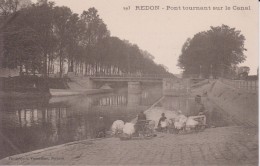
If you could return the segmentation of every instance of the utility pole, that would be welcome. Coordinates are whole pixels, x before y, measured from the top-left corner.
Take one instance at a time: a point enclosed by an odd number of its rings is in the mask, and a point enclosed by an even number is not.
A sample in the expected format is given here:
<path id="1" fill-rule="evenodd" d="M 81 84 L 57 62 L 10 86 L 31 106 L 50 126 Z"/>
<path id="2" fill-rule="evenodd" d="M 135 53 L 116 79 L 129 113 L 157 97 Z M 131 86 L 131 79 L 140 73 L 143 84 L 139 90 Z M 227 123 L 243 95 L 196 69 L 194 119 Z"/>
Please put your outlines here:
<path id="1" fill-rule="evenodd" d="M 202 70 L 202 65 L 200 65 L 200 69 L 199 78 L 202 78 L 202 73 L 201 68 Z"/>
<path id="2" fill-rule="evenodd" d="M 210 68 L 210 77 L 208 78 L 213 79 L 213 72 L 212 71 L 213 65 L 211 63 Z"/>

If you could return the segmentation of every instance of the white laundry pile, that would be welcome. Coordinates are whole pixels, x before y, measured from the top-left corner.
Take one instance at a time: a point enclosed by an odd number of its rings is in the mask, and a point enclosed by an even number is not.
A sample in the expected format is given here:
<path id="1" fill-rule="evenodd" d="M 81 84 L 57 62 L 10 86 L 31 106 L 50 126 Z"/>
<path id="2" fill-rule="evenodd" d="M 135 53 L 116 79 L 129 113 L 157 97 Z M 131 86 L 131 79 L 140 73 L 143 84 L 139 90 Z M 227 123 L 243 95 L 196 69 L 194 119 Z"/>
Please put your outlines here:
<path id="1" fill-rule="evenodd" d="M 161 127 L 164 128 L 168 126 L 167 120 L 163 121 L 161 121 Z"/>
<path id="2" fill-rule="evenodd" d="M 174 125 L 176 129 L 181 129 L 185 127 L 185 124 L 188 118 L 184 115 L 181 114 L 177 116 L 175 120 Z"/>
<path id="3" fill-rule="evenodd" d="M 189 128 L 195 128 L 199 123 L 199 122 L 195 120 L 191 117 L 188 117 L 188 118 L 186 122 L 186 127 Z"/>
<path id="4" fill-rule="evenodd" d="M 167 118 L 166 121 L 162 121 L 161 123 L 161 127 L 166 127 L 172 125 L 177 129 L 182 129 L 185 127 L 189 128 L 193 128 L 197 126 L 195 125 L 198 125 L 198 121 L 195 120 L 191 117 L 187 117 L 184 115 L 182 113 L 179 109 L 179 111 L 175 111 L 169 110 L 159 107 L 155 107 L 145 111 L 146 117 L 147 120 L 151 120 L 149 123 L 148 127 L 152 129 L 153 129 L 157 128 L 159 120 L 161 117 L 162 113 L 164 113 L 166 118 Z M 130 136 L 135 133 L 135 123 L 133 122 L 129 123 L 125 123 L 121 120 L 116 120 L 112 125 L 111 129 L 113 134 L 117 134 L 122 133 L 126 134 Z"/>
<path id="5" fill-rule="evenodd" d="M 136 124 L 130 123 L 126 123 L 123 128 L 123 133 L 129 135 L 130 136 L 135 133 L 135 130 L 134 125 Z"/>
<path id="6" fill-rule="evenodd" d="M 123 121 L 121 120 L 118 120 L 114 121 L 111 127 L 112 133 L 112 134 L 116 134 L 115 135 L 123 132 L 124 125 L 125 125 Z"/>

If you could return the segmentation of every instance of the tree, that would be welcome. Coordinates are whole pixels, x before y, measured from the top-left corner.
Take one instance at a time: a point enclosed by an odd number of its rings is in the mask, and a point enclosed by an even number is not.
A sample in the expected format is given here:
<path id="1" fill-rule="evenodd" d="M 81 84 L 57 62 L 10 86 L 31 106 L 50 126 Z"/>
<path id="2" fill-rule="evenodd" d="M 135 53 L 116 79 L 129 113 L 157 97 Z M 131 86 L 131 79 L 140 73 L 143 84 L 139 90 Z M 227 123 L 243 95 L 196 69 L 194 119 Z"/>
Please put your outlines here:
<path id="1" fill-rule="evenodd" d="M 68 54 L 68 58 L 69 72 L 73 72 L 74 68 L 74 63 L 82 62 L 84 59 L 84 49 L 81 45 L 81 38 L 82 32 L 83 32 L 85 27 L 81 20 L 79 19 L 78 14 L 72 14 L 68 22 L 67 27 L 68 34 L 67 35 L 67 44 L 66 50 Z"/>
<path id="2" fill-rule="evenodd" d="M 231 28 L 226 25 L 215 27 L 211 27 L 211 29 L 207 31 L 200 32 L 194 35 L 193 39 L 187 39 L 182 48 L 182 51 L 178 61 L 178 66 L 182 69 L 184 69 L 184 75 L 196 74 L 194 75 L 202 74 L 208 76 L 212 73 L 216 76 L 225 76 L 233 66 L 238 64 L 244 61 L 246 57 L 242 51 L 245 51 L 244 44 L 245 38 L 240 31 L 236 30 L 235 28 Z"/>
<path id="3" fill-rule="evenodd" d="M 52 2 L 44 3 L 38 3 L 34 4 L 28 9 L 28 13 L 25 17 L 23 23 L 26 26 L 30 26 L 37 34 L 38 42 L 41 48 L 42 52 L 43 59 L 42 64 L 42 72 L 45 77 L 49 76 L 48 75 L 48 60 L 49 60 L 55 57 L 53 57 L 53 53 L 56 49 L 57 45 L 57 40 L 55 35 L 54 37 L 54 11 L 53 13 L 54 7 L 54 3 Z"/>
<path id="4" fill-rule="evenodd" d="M 140 49 L 137 45 L 129 43 L 128 41 L 122 40 L 116 37 L 108 37 L 99 41 L 96 46 L 94 50 L 94 54 L 98 57 L 98 61 L 101 65 L 99 67 L 101 73 L 110 74 L 115 74 L 117 75 L 121 73 L 142 74 L 168 74 L 167 69 L 164 65 L 157 65 L 153 60 L 153 56 L 149 53 Z"/>
<path id="5" fill-rule="evenodd" d="M 28 7 L 32 5 L 32 4 L 31 0 L 20 0 L 19 3 L 18 9 L 20 9 Z"/>
<path id="6" fill-rule="evenodd" d="M 95 8 L 89 8 L 88 11 L 83 11 L 83 13 L 81 15 L 81 19 L 82 21 L 85 25 L 85 30 L 82 35 L 82 39 L 81 44 L 85 49 L 86 56 L 85 57 L 86 68 L 88 67 L 88 63 L 96 65 L 95 66 L 95 67 L 96 73 L 99 68 L 100 64 L 99 63 L 101 59 L 97 55 L 93 54 L 96 52 L 94 50 L 97 43 L 101 40 L 110 35 L 109 31 L 108 31 L 106 26 L 101 18 L 99 17 L 98 12 Z"/>
<path id="7" fill-rule="evenodd" d="M 17 0 L 0 0 L 0 12 L 1 16 L 4 16 L 5 17 L 17 11 L 18 9 L 19 1 Z"/>
<path id="8" fill-rule="evenodd" d="M 6 15 L 5 23 L 1 25 L 0 46 L 4 51 L 4 58 L 0 57 L 2 63 L 4 61 L 4 67 L 13 68 L 20 66 L 21 72 L 24 68 L 27 74 L 30 72 L 34 73 L 38 72 L 48 77 L 51 64 L 55 60 L 59 59 L 60 65 L 60 78 L 63 74 L 63 62 L 68 61 L 69 71 L 73 71 L 75 65 L 83 70 L 84 63 L 87 74 L 96 74 L 100 73 L 109 75 L 114 74 L 118 75 L 123 73 L 140 74 L 169 74 L 165 66 L 156 64 L 153 60 L 155 58 L 149 52 L 141 50 L 137 45 L 115 37 L 111 37 L 106 25 L 99 16 L 98 12 L 95 8 L 91 8 L 83 12 L 80 17 L 74 13 L 67 7 L 59 7 L 54 5 L 54 3 L 47 0 L 38 0 L 37 3 L 30 5 L 29 0 L 22 0 L 26 6 L 19 8 L 18 0 L 0 0 L 6 7 L 0 18 L 1 20 Z"/>
<path id="9" fill-rule="evenodd" d="M 236 74 L 237 74 L 237 78 L 242 79 L 244 79 L 248 76 L 250 69 L 248 66 L 240 66 L 242 67 L 237 67 Z"/>
<path id="10" fill-rule="evenodd" d="M 25 8 L 31 5 L 31 0 L 0 0 L 0 16 L 5 17 L 6 17 L 16 12 L 21 9 Z"/>
<path id="11" fill-rule="evenodd" d="M 13 10 L 14 13 L 10 13 L 8 17 L 11 21 L 7 21 L 5 26 L 2 29 L 4 41 L 3 44 L 4 44 L 3 49 L 4 50 L 2 63 L 3 67 L 12 68 L 16 68 L 20 65 L 20 72 L 22 72 L 22 68 L 25 68 L 27 74 L 29 70 L 35 74 L 36 70 L 40 71 L 41 62 L 42 58 L 40 57 L 41 49 L 38 43 L 38 37 L 35 31 L 29 26 L 25 23 L 25 19 L 28 13 L 28 9 L 20 7 L 20 3 L 23 2 L 29 3 L 27 1 L 18 1 L 21 2 L 17 4 L 20 9 L 19 11 Z"/>
<path id="12" fill-rule="evenodd" d="M 27 74 L 29 70 L 31 70 L 34 75 L 36 70 L 40 70 L 39 66 L 41 66 L 41 61 L 40 54 L 41 52 L 40 47 L 38 44 L 36 33 L 30 28 L 12 27 L 14 28 L 8 27 L 9 28 L 3 32 L 5 32 L 4 39 L 5 37 L 4 44 L 4 67 L 9 68 L 15 68 L 20 65 L 20 72 L 22 72 L 22 67 L 24 67 L 26 71 Z"/>
<path id="13" fill-rule="evenodd" d="M 54 33 L 56 37 L 58 42 L 57 49 L 59 57 L 60 65 L 60 77 L 62 77 L 63 71 L 63 64 L 66 57 L 65 55 L 66 53 L 66 48 L 68 47 L 69 41 L 70 40 L 69 37 L 71 32 L 71 28 L 70 28 L 73 24 L 69 23 L 71 22 L 72 14 L 71 10 L 67 7 L 55 7 L 54 10 Z"/>
<path id="14" fill-rule="evenodd" d="M 14 12 L 11 16 L 16 16 L 11 18 L 13 19 L 8 22 L 5 29 L 6 33 L 4 37 L 5 62 L 9 61 L 12 59 L 16 59 L 15 57 L 22 55 L 20 54 L 18 55 L 17 53 L 24 53 L 28 54 L 23 56 L 29 56 L 33 55 L 37 61 L 33 66 L 37 66 L 37 70 L 47 76 L 48 60 L 54 51 L 56 47 L 55 41 L 55 37 L 53 34 L 53 9 L 54 3 L 50 2 L 42 4 L 36 3 L 28 6 L 28 1 L 22 0 L 23 4 L 27 4 L 24 8 L 19 8 L 20 10 L 16 12 L 16 7 L 12 7 L 9 11 Z M 29 41 L 31 41 L 31 49 L 28 49 L 28 45 L 25 45 Z M 27 47 L 17 47 L 18 42 L 20 45 L 24 45 Z M 12 56 L 15 50 L 17 51 L 16 55 Z M 11 35 L 16 34 L 18 35 L 16 38 Z M 4 64 L 5 66 L 9 66 L 11 64 Z M 37 49 L 36 53 L 32 48 Z M 6 40 L 11 37 L 12 40 Z M 29 40 L 29 37 L 35 38 Z M 12 65 L 18 65 L 19 63 L 16 63 Z M 15 2 L 15 0 L 8 0 L 11 1 Z M 29 50 L 33 52 L 30 53 L 28 52 Z M 33 72 L 36 70 L 34 68 Z M 17 50 L 18 48 L 21 50 Z M 22 65 L 24 63 L 20 63 Z M 24 66 L 27 67 L 28 65 Z"/>

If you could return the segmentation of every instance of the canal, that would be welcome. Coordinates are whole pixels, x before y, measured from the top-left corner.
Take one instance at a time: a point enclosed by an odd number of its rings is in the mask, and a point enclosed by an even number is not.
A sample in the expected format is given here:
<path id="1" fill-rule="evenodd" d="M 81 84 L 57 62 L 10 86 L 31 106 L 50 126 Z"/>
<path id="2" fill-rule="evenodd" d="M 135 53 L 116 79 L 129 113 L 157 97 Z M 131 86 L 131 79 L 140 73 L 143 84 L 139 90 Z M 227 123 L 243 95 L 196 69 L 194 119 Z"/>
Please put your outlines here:
<path id="1" fill-rule="evenodd" d="M 2 99 L 0 105 L 0 159 L 12 155 L 31 151 L 44 148 L 79 140 L 96 138 L 98 122 L 99 117 L 103 117 L 108 131 L 114 120 L 120 119 L 124 121 L 131 121 L 142 110 L 146 110 L 154 103 L 162 97 L 162 90 L 160 86 L 147 86 L 142 88 L 141 94 L 131 94 L 127 93 L 127 88 L 123 88 L 116 90 L 112 93 L 106 94 L 80 96 L 60 97 L 48 99 L 36 100 L 18 100 Z M 156 110 L 161 109 L 172 111 L 176 111 L 180 110 L 187 116 L 192 115 L 192 111 L 194 106 L 194 97 L 165 97 L 155 105 Z M 202 101 L 209 113 L 209 117 L 208 122 L 211 126 L 218 127 L 233 125 L 233 120 L 224 112 L 217 107 L 205 97 Z"/>
<path id="2" fill-rule="evenodd" d="M 148 86 L 143 88 L 140 94 L 127 94 L 127 88 L 123 88 L 116 90 L 112 93 L 106 94 L 80 96 L 60 97 L 48 99 L 34 100 L 23 99 L 18 100 L 10 99 L 0 99 L 0 158 L 3 158 L 12 155 L 31 151 L 57 145 L 80 140 L 92 138 L 95 138 L 97 134 L 97 124 L 99 117 L 103 117 L 108 131 L 114 120 L 120 119 L 126 121 L 131 121 L 141 110 L 145 110 L 149 107 L 162 96 L 161 86 Z"/>

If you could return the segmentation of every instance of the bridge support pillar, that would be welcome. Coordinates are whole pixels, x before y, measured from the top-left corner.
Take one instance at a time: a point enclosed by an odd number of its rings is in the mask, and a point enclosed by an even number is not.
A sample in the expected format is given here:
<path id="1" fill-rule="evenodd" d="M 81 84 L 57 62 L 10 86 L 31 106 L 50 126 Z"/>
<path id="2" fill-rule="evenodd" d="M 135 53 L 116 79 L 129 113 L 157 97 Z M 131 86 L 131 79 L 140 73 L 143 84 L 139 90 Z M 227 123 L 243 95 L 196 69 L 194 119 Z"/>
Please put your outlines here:
<path id="1" fill-rule="evenodd" d="M 127 105 L 131 107 L 140 105 L 141 101 L 141 83 L 139 82 L 128 82 L 128 101 Z"/>
<path id="2" fill-rule="evenodd" d="M 128 93 L 133 94 L 137 94 L 141 93 L 141 86 L 140 82 L 128 82 Z"/>

